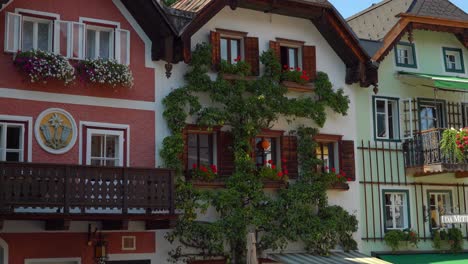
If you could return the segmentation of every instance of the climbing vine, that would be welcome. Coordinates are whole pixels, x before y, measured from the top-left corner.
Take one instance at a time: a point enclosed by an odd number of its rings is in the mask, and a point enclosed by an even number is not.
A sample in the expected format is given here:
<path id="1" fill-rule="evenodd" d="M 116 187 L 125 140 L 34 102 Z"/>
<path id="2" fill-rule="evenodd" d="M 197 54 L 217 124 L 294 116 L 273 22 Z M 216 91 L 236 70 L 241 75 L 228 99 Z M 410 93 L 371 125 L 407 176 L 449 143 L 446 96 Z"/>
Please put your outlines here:
<path id="1" fill-rule="evenodd" d="M 286 97 L 287 89 L 280 82 L 281 66 L 272 51 L 263 52 L 260 60 L 265 67 L 263 75 L 257 79 L 238 78 L 237 80 L 225 80 L 224 74 L 237 74 L 242 78 L 249 69 L 243 62 L 238 62 L 239 68 L 223 64 L 216 79 L 212 80 L 208 74 L 211 67 L 211 47 L 206 44 L 198 44 L 193 52 L 189 72 L 185 75 L 186 85 L 170 93 L 163 101 L 165 108 L 164 115 L 172 134 L 164 140 L 161 155 L 167 167 L 175 169 L 180 176 L 177 181 L 176 205 L 181 214 L 175 227 L 166 237 L 172 243 L 177 241 L 180 245 L 170 252 L 171 258 L 174 262 L 196 258 L 208 258 L 214 256 L 224 256 L 232 263 L 245 263 L 246 245 L 246 236 L 248 232 L 256 232 L 258 236 L 257 246 L 259 251 L 270 249 L 277 250 L 285 248 L 289 242 L 303 242 L 308 251 L 325 255 L 338 244 L 348 250 L 357 247 L 351 235 L 357 228 L 357 219 L 340 207 L 328 206 L 326 191 L 328 187 L 335 182 L 337 177 L 325 176 L 316 172 L 317 165 L 321 163 L 314 155 L 316 145 L 312 136 L 318 131 L 312 127 L 301 126 L 289 132 L 298 136 L 298 152 L 301 172 L 298 180 L 286 189 L 279 190 L 277 196 L 267 195 L 263 190 L 263 181 L 255 171 L 255 164 L 250 155 L 252 151 L 251 141 L 263 128 L 270 128 L 281 117 L 306 121 L 311 120 L 319 127 L 324 126 L 326 119 L 326 109 L 329 108 L 342 115 L 346 115 L 349 105 L 349 100 L 342 90 L 334 91 L 326 73 L 319 73 L 315 85 L 315 96 L 304 96 L 296 98 Z M 235 161 L 235 170 L 232 176 L 226 179 L 226 188 L 221 190 L 203 190 L 195 188 L 183 175 L 183 163 L 182 158 L 184 147 L 183 130 L 189 118 L 195 120 L 197 125 L 209 127 L 220 126 L 229 129 L 233 137 L 233 149 Z M 215 211 L 218 217 L 209 221 L 202 221 L 208 209 Z"/>

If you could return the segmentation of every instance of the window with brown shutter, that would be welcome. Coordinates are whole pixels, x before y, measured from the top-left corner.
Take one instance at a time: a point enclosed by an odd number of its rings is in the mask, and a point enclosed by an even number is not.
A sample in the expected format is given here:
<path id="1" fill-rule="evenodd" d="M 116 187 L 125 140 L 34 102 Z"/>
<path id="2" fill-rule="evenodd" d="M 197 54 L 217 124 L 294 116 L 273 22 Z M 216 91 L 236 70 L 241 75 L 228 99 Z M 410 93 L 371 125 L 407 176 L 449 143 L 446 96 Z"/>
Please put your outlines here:
<path id="1" fill-rule="evenodd" d="M 282 166 L 286 167 L 288 171 L 288 176 L 293 179 L 298 177 L 298 166 L 297 143 L 297 137 L 295 136 L 282 136 L 281 139 L 281 148 Z"/>
<path id="2" fill-rule="evenodd" d="M 302 59 L 302 65 L 303 71 L 305 71 L 308 75 L 310 77 L 310 81 L 314 81 L 316 78 L 317 73 L 316 70 L 316 50 L 315 46 L 303 46 L 302 49 L 303 58 Z"/>
<path id="3" fill-rule="evenodd" d="M 245 52 L 245 60 L 251 67 L 251 71 L 252 75 L 257 76 L 259 75 L 259 45 L 259 39 L 256 37 L 246 37 L 244 38 Z"/>
<path id="4" fill-rule="evenodd" d="M 209 166 L 214 164 L 214 151 L 216 144 L 214 135 L 221 128 L 217 127 L 209 129 L 195 125 L 187 125 L 185 129 L 183 134 L 184 146 L 184 151 L 183 156 L 184 166 L 187 171 L 191 170 L 195 164 L 198 168 L 200 165 Z"/>
<path id="5" fill-rule="evenodd" d="M 270 41 L 269 43 L 269 47 L 274 53 L 278 60 L 281 58 L 281 47 L 279 42 L 275 41 Z"/>
<path id="6" fill-rule="evenodd" d="M 214 69 L 217 69 L 221 61 L 221 46 L 220 48 L 221 35 L 220 33 L 215 31 L 211 31 L 210 34 L 210 43 L 212 47 L 212 65 Z"/>
<path id="7" fill-rule="evenodd" d="M 340 146 L 341 171 L 345 173 L 346 177 L 352 181 L 356 181 L 355 168 L 355 156 L 354 141 L 350 140 L 345 140 L 341 141 Z"/>
<path id="8" fill-rule="evenodd" d="M 220 176 L 230 176 L 234 173 L 235 167 L 234 151 L 233 146 L 233 137 L 230 132 L 222 131 L 218 131 L 218 146 L 217 150 L 218 152 L 218 170 Z"/>

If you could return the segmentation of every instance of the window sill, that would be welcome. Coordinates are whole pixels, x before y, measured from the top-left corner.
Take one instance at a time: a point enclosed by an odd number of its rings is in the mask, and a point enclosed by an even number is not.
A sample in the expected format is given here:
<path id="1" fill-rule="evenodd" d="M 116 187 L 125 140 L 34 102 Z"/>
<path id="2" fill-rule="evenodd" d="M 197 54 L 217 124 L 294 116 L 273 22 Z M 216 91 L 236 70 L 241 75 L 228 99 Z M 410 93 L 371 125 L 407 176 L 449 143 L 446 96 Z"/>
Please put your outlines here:
<path id="1" fill-rule="evenodd" d="M 190 180 L 193 185 L 193 186 L 198 188 L 217 189 L 226 188 L 226 183 L 224 179 L 216 179 L 212 181 L 210 181 Z M 266 180 L 262 182 L 264 183 L 264 189 L 283 189 L 287 188 L 288 184 L 283 181 L 278 181 Z"/>
<path id="2" fill-rule="evenodd" d="M 245 76 L 234 74 L 225 74 L 227 73 L 223 74 L 223 79 L 226 80 L 239 80 L 252 81 L 258 79 L 256 76 Z"/>
<path id="3" fill-rule="evenodd" d="M 327 189 L 329 190 L 346 191 L 348 191 L 350 187 L 349 188 L 349 184 L 345 183 L 336 183 L 334 184 Z"/>
<path id="4" fill-rule="evenodd" d="M 418 68 L 417 65 L 403 64 L 396 64 L 397 67 L 404 68 L 411 68 L 416 69 Z"/>
<path id="5" fill-rule="evenodd" d="M 315 87 L 313 83 L 311 83 L 303 85 L 295 82 L 289 81 L 282 81 L 281 83 L 288 88 L 289 91 L 302 92 L 313 92 L 315 89 Z"/>

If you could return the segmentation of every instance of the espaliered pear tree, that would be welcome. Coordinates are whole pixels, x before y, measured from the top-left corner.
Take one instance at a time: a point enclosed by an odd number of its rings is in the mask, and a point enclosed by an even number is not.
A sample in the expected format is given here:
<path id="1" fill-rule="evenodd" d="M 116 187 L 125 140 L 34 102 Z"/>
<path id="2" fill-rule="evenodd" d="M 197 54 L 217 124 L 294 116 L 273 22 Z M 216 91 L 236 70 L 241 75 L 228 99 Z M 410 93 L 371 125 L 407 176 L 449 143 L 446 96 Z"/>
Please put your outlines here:
<path id="1" fill-rule="evenodd" d="M 339 245 L 347 250 L 356 248 L 356 243 L 352 238 L 352 233 L 357 231 L 357 219 L 339 206 L 328 206 L 326 190 L 336 179 L 335 175 L 317 173 L 316 168 L 322 162 L 314 156 L 316 144 L 312 139 L 317 129 L 299 124 L 301 120 L 312 120 L 316 127 L 322 127 L 326 120 L 326 109 L 330 108 L 338 114 L 346 115 L 349 105 L 349 98 L 340 90 L 334 91 L 326 73 L 319 73 L 315 82 L 315 92 L 313 96 L 290 98 L 286 96 L 287 90 L 280 82 L 281 66 L 271 50 L 261 54 L 261 61 L 264 66 L 264 74 L 257 79 L 240 78 L 228 81 L 223 78 L 223 74 L 227 72 L 236 74 L 240 77 L 248 75 L 250 70 L 243 61 L 233 65 L 222 64 L 216 79 L 212 80 L 208 74 L 211 68 L 211 47 L 206 44 L 199 44 L 193 52 L 189 70 L 185 77 L 186 85 L 171 92 L 163 101 L 165 107 L 164 116 L 173 135 L 164 139 L 161 155 L 168 167 L 176 170 L 179 174 L 176 192 L 176 205 L 181 214 L 175 227 L 167 236 L 168 240 L 178 245 L 170 254 L 174 262 L 192 259 L 201 259 L 216 256 L 224 256 L 232 263 L 245 263 L 246 249 L 246 236 L 248 232 L 256 232 L 258 237 L 257 250 L 280 250 L 292 242 L 302 242 L 307 251 L 327 255 L 331 249 Z M 183 175 L 183 162 L 181 158 L 184 150 L 183 131 L 189 118 L 194 118 L 197 125 L 205 127 L 224 126 L 232 133 L 235 162 L 235 171 L 226 181 L 226 188 L 219 190 L 203 190 L 195 188 Z M 257 173 L 255 164 L 251 157 L 252 150 L 251 141 L 263 128 L 270 128 L 281 117 L 286 117 L 290 121 L 295 120 L 295 131 L 289 131 L 297 135 L 300 172 L 298 179 L 290 183 L 288 188 L 278 190 L 277 195 L 269 195 L 264 192 L 264 183 Z M 198 221 L 208 208 L 214 209 L 219 217 L 210 221 Z M 208 97 L 212 103 L 202 105 L 199 96 Z"/>

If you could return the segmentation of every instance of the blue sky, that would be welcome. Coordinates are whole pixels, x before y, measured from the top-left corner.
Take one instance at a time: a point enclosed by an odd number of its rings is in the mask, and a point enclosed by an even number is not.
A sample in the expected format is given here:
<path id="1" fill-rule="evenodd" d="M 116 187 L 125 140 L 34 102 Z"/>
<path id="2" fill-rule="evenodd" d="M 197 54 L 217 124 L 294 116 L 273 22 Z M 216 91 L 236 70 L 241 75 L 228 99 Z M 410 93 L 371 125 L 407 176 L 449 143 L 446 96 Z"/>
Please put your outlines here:
<path id="1" fill-rule="evenodd" d="M 371 6 L 371 4 L 380 2 L 382 0 L 329 0 L 340 12 L 344 18 L 347 18 L 358 12 Z M 468 0 L 449 0 L 452 2 L 462 9 L 466 12 L 468 12 Z"/>

